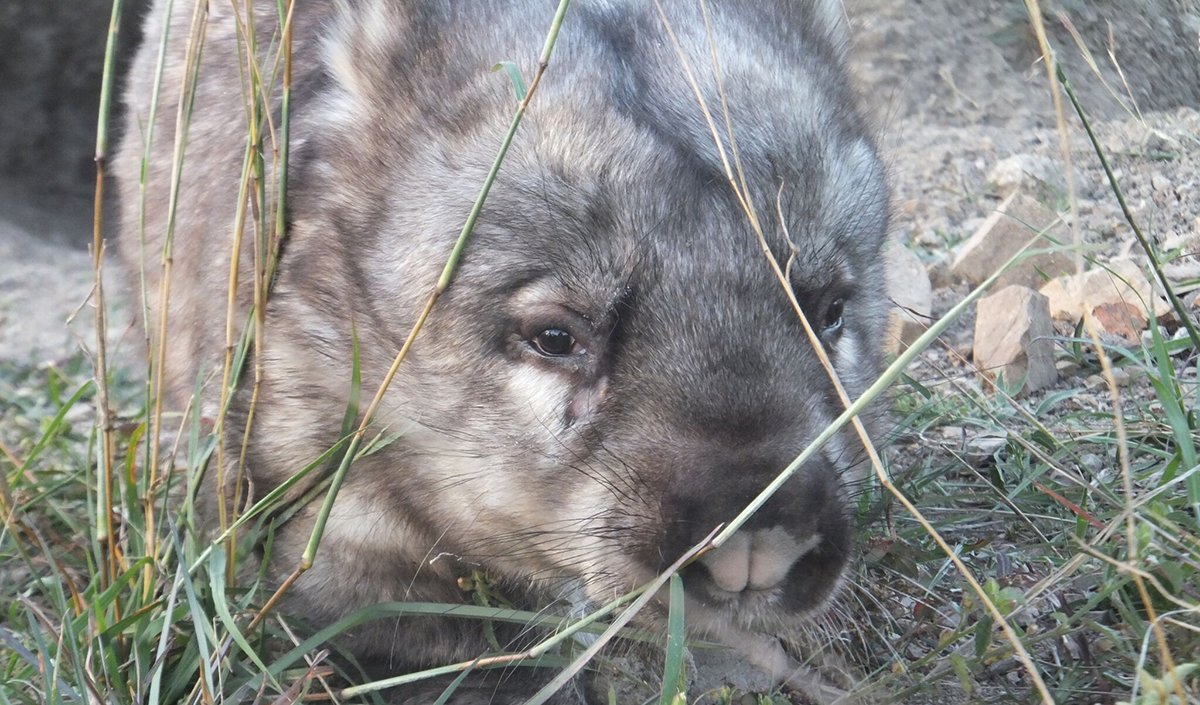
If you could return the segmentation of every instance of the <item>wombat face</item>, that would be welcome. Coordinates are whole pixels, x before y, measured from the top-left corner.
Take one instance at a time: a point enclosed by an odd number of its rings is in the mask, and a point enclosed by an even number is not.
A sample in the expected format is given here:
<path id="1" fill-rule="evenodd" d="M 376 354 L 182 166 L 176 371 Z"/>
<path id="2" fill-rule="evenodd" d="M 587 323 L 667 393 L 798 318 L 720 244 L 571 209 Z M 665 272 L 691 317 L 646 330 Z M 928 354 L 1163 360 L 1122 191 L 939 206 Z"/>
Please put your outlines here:
<path id="1" fill-rule="evenodd" d="M 404 432 L 371 473 L 372 496 L 435 540 L 410 549 L 418 556 L 448 554 L 465 563 L 552 584 L 581 580 L 589 597 L 604 601 L 650 578 L 741 510 L 844 408 L 750 224 L 753 217 L 852 398 L 876 375 L 883 295 L 879 249 L 886 226 L 886 187 L 874 148 L 849 108 L 815 110 L 808 100 L 845 100 L 800 75 L 727 86 L 731 131 L 719 129 L 728 161 L 735 139 L 746 187 L 738 199 L 712 135 L 672 56 L 658 62 L 645 94 L 598 95 L 580 86 L 606 85 L 569 39 L 528 116 L 493 188 L 451 288 L 443 295 L 393 386 L 379 424 Z M 357 73 L 327 115 L 324 145 L 312 151 L 322 180 L 299 185 L 293 261 L 344 261 L 346 244 L 353 241 L 357 299 L 348 307 L 364 339 L 364 354 L 379 369 L 406 334 L 460 227 L 513 107 L 502 83 L 466 92 L 462 104 L 388 127 L 372 116 L 400 98 Z M 732 541 L 687 570 L 684 581 L 703 623 L 724 620 L 747 626 L 785 622 L 819 607 L 836 587 L 852 546 L 851 492 L 860 455 L 858 443 L 838 436 L 777 493 Z M 292 265 L 297 274 L 280 282 L 283 299 L 302 295 L 315 273 Z M 731 76 L 750 69 L 728 56 Z M 378 144 L 402 158 L 380 160 Z M 710 85 L 713 111 L 723 109 Z"/>
<path id="2" fill-rule="evenodd" d="M 844 408 L 730 188 L 717 174 L 696 174 L 656 144 L 636 169 L 605 164 L 582 175 L 568 163 L 546 163 L 543 151 L 532 147 L 498 187 L 457 281 L 418 348 L 420 354 L 459 360 L 441 372 L 440 386 L 463 391 L 452 406 L 421 411 L 422 424 L 455 429 L 480 465 L 435 475 L 437 486 L 454 488 L 436 501 L 472 508 L 474 527 L 505 527 L 507 531 L 462 535 L 465 557 L 512 562 L 514 569 L 583 576 L 594 598 L 606 597 L 649 578 L 736 514 Z M 848 495 L 859 447 L 835 439 L 767 504 L 732 542 L 687 571 L 685 584 L 697 601 L 745 623 L 802 614 L 821 604 L 837 583 L 853 540 Z M 877 165 L 861 153 L 849 161 L 869 171 L 831 178 L 866 199 L 848 219 L 826 223 L 823 208 L 804 213 L 797 204 L 823 203 L 828 181 L 782 169 L 766 184 L 783 186 L 783 220 L 767 211 L 762 220 L 776 260 L 790 265 L 790 284 L 853 396 L 876 372 L 878 286 L 874 259 L 859 255 L 880 238 L 884 223 Z M 626 159 L 635 141 L 611 152 L 574 155 L 584 161 Z M 463 419 L 463 408 L 475 408 L 488 418 L 481 428 Z M 782 233 L 785 226 L 796 241 L 794 253 Z"/>

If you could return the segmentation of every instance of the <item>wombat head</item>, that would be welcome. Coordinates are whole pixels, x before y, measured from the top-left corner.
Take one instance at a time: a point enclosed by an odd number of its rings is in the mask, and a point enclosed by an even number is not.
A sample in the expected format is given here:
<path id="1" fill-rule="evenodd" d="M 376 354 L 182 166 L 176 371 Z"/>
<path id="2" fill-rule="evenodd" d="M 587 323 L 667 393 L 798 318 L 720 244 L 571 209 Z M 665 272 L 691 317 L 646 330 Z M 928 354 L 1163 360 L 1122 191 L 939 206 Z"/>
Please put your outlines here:
<path id="1" fill-rule="evenodd" d="M 844 408 L 763 248 L 777 260 L 852 399 L 877 375 L 884 293 L 880 249 L 887 223 L 887 190 L 873 143 L 853 107 L 835 45 L 811 20 L 789 36 L 779 26 L 716 16 L 711 39 L 698 18 L 672 17 L 679 45 L 672 45 L 653 9 L 624 10 L 620 18 L 584 4 L 564 31 L 554 60 L 489 196 L 451 287 L 443 294 L 387 396 L 377 423 L 403 435 L 364 462 L 343 491 L 358 508 L 334 515 L 343 524 L 385 512 L 403 532 L 354 532 L 415 558 L 445 554 L 517 579 L 582 581 L 590 598 L 605 600 L 648 579 L 737 513 Z M 477 49 L 436 20 L 419 36 L 384 36 L 380 26 L 411 27 L 411 19 L 346 25 L 327 42 L 329 86 L 296 130 L 307 140 L 297 148 L 292 233 L 272 315 L 299 340 L 267 351 L 269 361 L 316 350 L 322 373 L 349 358 L 349 320 L 355 320 L 366 381 L 377 381 L 410 329 L 483 180 L 515 104 L 504 80 L 477 70 L 498 56 L 521 55 L 513 36 L 483 32 Z M 819 606 L 836 587 L 853 545 L 851 494 L 860 448 L 839 435 L 797 473 L 729 543 L 686 570 L 685 585 L 706 621 L 774 625 Z M 447 65 L 429 59 L 424 73 L 399 71 L 401 50 L 415 57 L 459 56 Z M 739 40 L 747 21 L 759 38 L 754 48 Z M 719 51 L 722 83 L 714 79 L 709 47 Z M 295 363 L 287 368 L 311 381 L 317 374 Z M 544 24 L 530 20 L 528 46 Z M 331 402 L 324 418 L 336 424 L 338 407 Z"/>

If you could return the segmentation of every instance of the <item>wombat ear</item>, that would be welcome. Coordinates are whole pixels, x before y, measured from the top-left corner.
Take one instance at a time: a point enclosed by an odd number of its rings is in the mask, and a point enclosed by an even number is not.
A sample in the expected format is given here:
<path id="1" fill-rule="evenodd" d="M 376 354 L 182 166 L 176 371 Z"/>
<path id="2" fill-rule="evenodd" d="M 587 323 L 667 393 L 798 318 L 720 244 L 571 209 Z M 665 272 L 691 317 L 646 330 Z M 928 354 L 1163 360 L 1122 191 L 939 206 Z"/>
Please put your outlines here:
<path id="1" fill-rule="evenodd" d="M 850 42 L 850 30 L 848 17 L 842 0 L 811 0 L 816 21 L 829 39 L 840 56 L 844 59 L 848 53 Z"/>

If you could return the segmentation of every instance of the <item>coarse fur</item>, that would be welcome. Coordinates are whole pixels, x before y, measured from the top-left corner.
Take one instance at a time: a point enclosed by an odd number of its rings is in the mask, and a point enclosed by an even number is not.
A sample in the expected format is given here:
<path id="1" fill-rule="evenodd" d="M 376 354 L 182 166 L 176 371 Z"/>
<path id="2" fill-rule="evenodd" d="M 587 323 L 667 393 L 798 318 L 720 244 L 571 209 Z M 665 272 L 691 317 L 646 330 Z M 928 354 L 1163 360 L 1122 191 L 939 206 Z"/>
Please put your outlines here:
<path id="1" fill-rule="evenodd" d="M 391 385 L 371 429 L 396 439 L 355 462 L 334 504 L 317 561 L 288 591 L 282 608 L 320 626 L 370 604 L 397 601 L 463 602 L 458 577 L 483 570 L 526 607 L 563 594 L 600 604 L 648 580 L 745 505 L 844 409 L 725 175 L 737 155 L 754 215 L 852 398 L 878 374 L 884 302 L 881 245 L 887 225 L 887 189 L 870 131 L 858 113 L 844 66 L 848 30 L 838 0 L 748 0 L 713 3 L 577 0 L 570 8 L 550 66 L 491 192 L 459 268 Z M 437 279 L 516 108 L 511 83 L 489 67 L 511 59 L 530 77 L 553 13 L 553 3 L 470 0 L 300 2 L 293 22 L 294 72 L 286 237 L 258 346 L 262 385 L 251 415 L 252 371 L 245 374 L 223 427 L 227 478 L 244 476 L 243 495 L 260 498 L 336 443 L 349 399 L 356 339 L 365 397 L 376 390 Z M 190 118 L 179 122 L 195 5 L 177 0 L 169 17 L 161 0 L 147 18 L 147 38 L 129 77 L 127 131 L 116 159 L 124 206 L 121 251 L 134 280 L 145 277 L 150 328 L 158 321 L 165 235 L 173 231 L 164 377 L 171 401 L 182 408 L 201 379 L 200 413 L 216 417 L 226 342 L 226 292 L 246 149 L 245 44 L 231 3 L 209 3 Z M 770 500 L 733 540 L 684 572 L 691 629 L 730 642 L 763 668 L 787 671 L 792 665 L 764 635 L 804 620 L 835 591 L 853 545 L 851 493 L 861 470 L 858 440 L 838 435 Z M 478 621 L 408 617 L 365 624 L 343 639 L 359 658 L 392 674 L 474 658 L 490 649 Z M 319 508 L 311 501 L 277 529 L 265 573 L 275 585 L 297 566 Z M 270 223 L 269 211 L 246 217 L 239 277 L 239 322 L 252 299 L 254 218 Z M 255 3 L 258 54 L 270 57 L 279 32 L 277 1 Z M 527 697 L 540 669 L 517 669 L 500 690 L 478 685 L 484 700 Z M 231 480 L 201 497 L 211 523 L 235 491 Z M 175 209 L 170 208 L 178 124 L 188 124 Z M 163 29 L 169 29 L 156 118 L 149 117 Z M 252 423 L 244 469 L 238 466 L 246 423 Z M 279 129 L 277 90 L 269 106 Z M 147 155 L 144 193 L 137 176 Z M 421 702 L 424 690 L 399 696 Z"/>

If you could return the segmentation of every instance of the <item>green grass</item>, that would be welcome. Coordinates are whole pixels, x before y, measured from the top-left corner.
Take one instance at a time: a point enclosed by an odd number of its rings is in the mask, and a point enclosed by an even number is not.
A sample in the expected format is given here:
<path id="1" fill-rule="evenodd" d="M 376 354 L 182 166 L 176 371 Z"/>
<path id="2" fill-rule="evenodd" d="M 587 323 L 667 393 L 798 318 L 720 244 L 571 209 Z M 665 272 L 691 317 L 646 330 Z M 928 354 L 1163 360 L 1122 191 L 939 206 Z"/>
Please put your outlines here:
<path id="1" fill-rule="evenodd" d="M 896 404 L 906 411 L 907 446 L 925 457 L 910 465 L 904 489 L 975 570 L 989 578 L 987 591 L 1017 627 L 1058 702 L 1101 702 L 1128 692 L 1141 670 L 1161 678 L 1165 668 L 1150 621 L 1155 613 L 1163 632 L 1163 641 L 1179 666 L 1197 659 L 1200 637 L 1194 630 L 1200 560 L 1196 514 L 1188 499 L 1186 469 L 1195 477 L 1195 381 L 1182 388 L 1174 374 L 1183 358 L 1164 369 L 1148 349 L 1141 360 L 1130 360 L 1140 379 L 1127 391 L 1123 413 L 1129 439 L 1121 443 L 1108 409 L 1081 409 L 1074 402 L 1080 390 L 1048 395 L 1023 406 L 974 390 L 969 382 L 935 390 L 913 384 L 900 390 Z M 889 545 L 877 551 L 860 583 L 875 595 L 887 617 L 877 643 L 891 645 L 890 657 L 900 655 L 905 677 L 881 676 L 881 682 L 908 681 L 919 691 L 923 682 L 949 675 L 962 680 L 964 689 L 999 690 L 1021 703 L 1028 694 L 1024 679 L 973 597 L 964 593 L 923 529 L 900 514 L 895 517 Z M 947 426 L 964 429 L 964 436 L 1000 437 L 1004 443 L 982 455 L 937 432 Z M 1117 457 L 1120 447 L 1128 450 L 1132 496 L 1125 492 Z M 1137 554 L 1128 549 L 1123 513 L 1132 507 Z M 1132 566 L 1144 573 L 1149 601 L 1145 601 L 1130 576 Z M 1167 421 L 1161 408 L 1177 409 L 1175 423 Z M 1037 412 L 1029 419 L 1020 407 Z"/>

